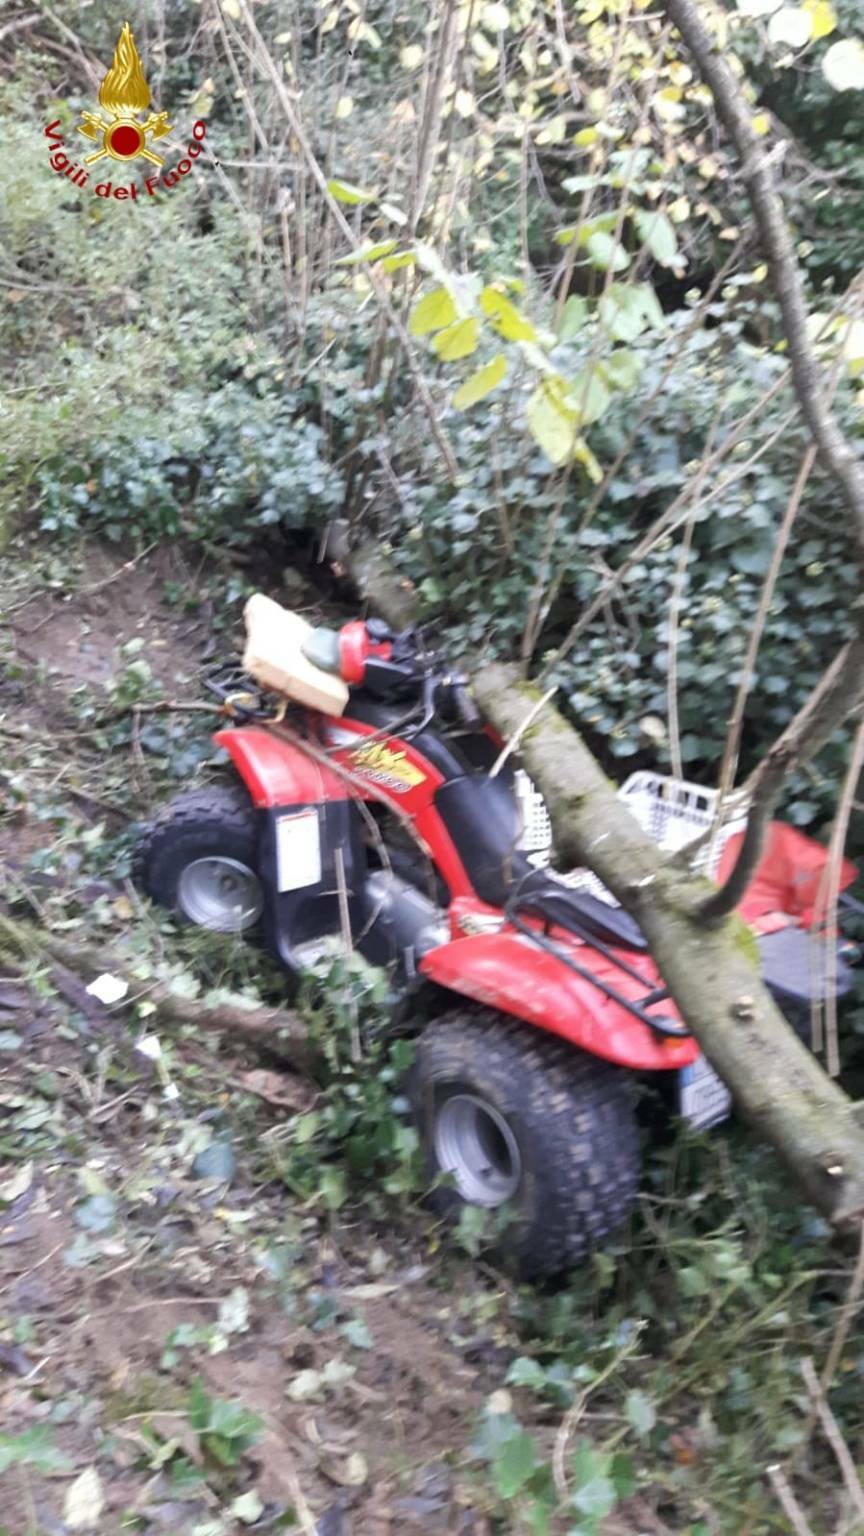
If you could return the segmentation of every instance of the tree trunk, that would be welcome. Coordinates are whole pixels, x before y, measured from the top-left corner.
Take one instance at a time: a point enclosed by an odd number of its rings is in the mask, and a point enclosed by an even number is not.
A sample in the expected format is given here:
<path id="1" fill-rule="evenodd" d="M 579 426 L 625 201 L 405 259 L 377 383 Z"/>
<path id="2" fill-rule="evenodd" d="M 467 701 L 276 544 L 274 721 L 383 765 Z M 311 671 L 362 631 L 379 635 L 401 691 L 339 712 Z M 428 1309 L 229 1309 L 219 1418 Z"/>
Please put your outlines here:
<path id="1" fill-rule="evenodd" d="M 742 1113 L 777 1150 L 817 1208 L 838 1228 L 847 1228 L 864 1217 L 864 1128 L 855 1105 L 826 1074 L 786 1021 L 760 980 L 758 953 L 752 933 L 735 913 L 709 925 L 700 916 L 710 883 L 669 863 L 627 810 L 576 732 L 548 702 L 538 711 L 521 741 L 520 755 L 548 805 L 561 864 L 590 866 L 640 925 L 670 993 L 706 1056 L 729 1086 Z M 474 678 L 474 693 L 485 714 L 505 738 L 513 736 L 541 695 L 519 680 L 516 669 L 493 664 Z"/>

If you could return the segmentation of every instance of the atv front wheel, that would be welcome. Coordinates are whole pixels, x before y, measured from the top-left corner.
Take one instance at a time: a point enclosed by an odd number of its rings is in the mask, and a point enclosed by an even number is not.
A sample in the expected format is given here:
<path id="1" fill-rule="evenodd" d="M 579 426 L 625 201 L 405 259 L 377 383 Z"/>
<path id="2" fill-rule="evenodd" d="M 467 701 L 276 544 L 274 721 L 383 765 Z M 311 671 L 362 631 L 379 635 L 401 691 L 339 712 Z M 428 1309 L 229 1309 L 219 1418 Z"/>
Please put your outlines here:
<path id="1" fill-rule="evenodd" d="M 556 1274 L 575 1264 L 613 1232 L 635 1203 L 640 1167 L 637 1131 L 628 1080 L 621 1070 L 491 1010 L 447 1014 L 432 1022 L 420 1037 L 409 1081 L 409 1095 L 424 1149 L 428 1173 L 435 1182 L 429 1201 L 443 1217 L 455 1223 L 466 1204 L 493 1210 L 506 1206 L 510 1217 L 497 1244 L 500 1257 L 526 1279 Z"/>
<path id="2" fill-rule="evenodd" d="M 257 872 L 257 831 L 254 811 L 246 793 L 238 787 L 213 786 L 183 794 L 171 801 L 148 827 L 137 845 L 133 875 L 137 885 L 153 900 L 191 924 L 221 933 L 244 933 L 255 927 L 264 908 L 263 888 Z"/>

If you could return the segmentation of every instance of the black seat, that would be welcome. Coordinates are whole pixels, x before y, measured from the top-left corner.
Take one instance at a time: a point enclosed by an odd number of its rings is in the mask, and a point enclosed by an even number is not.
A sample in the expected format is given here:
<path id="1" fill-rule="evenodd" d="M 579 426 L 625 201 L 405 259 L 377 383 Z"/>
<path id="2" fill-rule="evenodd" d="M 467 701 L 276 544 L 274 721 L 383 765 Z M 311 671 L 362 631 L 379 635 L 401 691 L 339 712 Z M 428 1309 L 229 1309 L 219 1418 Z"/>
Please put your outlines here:
<path id="1" fill-rule="evenodd" d="M 515 898 L 520 910 L 533 913 L 580 936 L 587 935 L 611 946 L 636 951 L 647 951 L 647 942 L 638 925 L 622 908 L 613 907 L 586 892 L 571 889 L 546 871 L 535 871 L 521 881 Z"/>
<path id="2" fill-rule="evenodd" d="M 511 781 L 503 774 L 493 779 L 481 772 L 453 779 L 438 789 L 434 801 L 450 833 L 478 896 L 490 905 L 504 907 L 514 898 L 519 910 L 536 914 L 581 936 L 589 936 L 610 945 L 642 952 L 648 945 L 637 924 L 622 909 L 614 908 L 586 893 L 570 889 L 552 873 L 537 869 L 517 846 L 521 828 L 520 813 Z"/>

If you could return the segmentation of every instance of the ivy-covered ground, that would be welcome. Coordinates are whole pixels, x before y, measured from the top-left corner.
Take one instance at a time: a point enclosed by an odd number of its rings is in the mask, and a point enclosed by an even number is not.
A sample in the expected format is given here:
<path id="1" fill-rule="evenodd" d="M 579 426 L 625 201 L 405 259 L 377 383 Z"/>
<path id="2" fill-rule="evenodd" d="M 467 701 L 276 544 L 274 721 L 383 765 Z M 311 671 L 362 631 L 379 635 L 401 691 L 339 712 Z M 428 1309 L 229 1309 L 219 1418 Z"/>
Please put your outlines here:
<path id="1" fill-rule="evenodd" d="M 241 1044 L 194 1028 L 159 1031 L 159 1061 L 136 1047 L 148 1030 L 147 976 L 159 976 L 188 998 L 218 989 L 279 1001 L 279 981 L 256 952 L 202 943 L 143 907 L 128 879 L 130 835 L 152 804 L 212 767 L 208 715 L 138 710 L 161 700 L 200 701 L 200 670 L 226 649 L 251 569 L 213 566 L 178 546 L 141 552 L 82 541 L 59 554 L 23 539 L 8 551 L 0 597 L 8 617 L 0 674 L 0 838 L 6 914 L 34 918 L 60 936 L 125 944 L 141 968 L 135 1000 L 104 1007 L 75 975 L 36 953 L 23 965 L 0 946 L 0 1525 L 3 1536 L 61 1536 L 76 1530 L 206 1536 L 285 1530 L 333 1536 L 530 1532 L 760 1534 L 789 1530 L 765 1480 L 766 1466 L 795 1459 L 788 1472 L 817 1532 L 833 1530 L 845 1509 L 835 1466 L 818 1432 L 808 1434 L 800 1358 L 824 1362 L 848 1287 L 850 1264 L 741 1129 L 654 1146 L 640 1215 L 617 1245 L 553 1291 L 517 1287 L 483 1261 L 483 1232 L 468 1224 L 454 1243 L 423 1211 L 391 1062 L 367 1035 L 367 1076 L 341 1058 L 339 998 L 317 1011 L 317 1028 L 332 1031 L 331 1073 L 318 1085 Z M 856 1326 L 844 1349 L 830 1401 L 855 1458 L 862 1459 L 864 1344 Z M 270 590 L 312 612 L 318 599 L 300 576 L 269 567 Z M 374 997 L 360 1016 L 374 1026 Z"/>

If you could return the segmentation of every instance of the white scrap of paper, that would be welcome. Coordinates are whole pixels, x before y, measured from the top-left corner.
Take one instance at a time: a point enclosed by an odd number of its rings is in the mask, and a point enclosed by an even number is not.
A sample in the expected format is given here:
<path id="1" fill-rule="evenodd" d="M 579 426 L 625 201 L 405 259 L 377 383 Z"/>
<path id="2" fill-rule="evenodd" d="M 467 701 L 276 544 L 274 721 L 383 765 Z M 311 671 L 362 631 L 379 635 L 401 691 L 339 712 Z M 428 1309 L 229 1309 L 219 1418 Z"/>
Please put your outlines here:
<path id="1" fill-rule="evenodd" d="M 159 1059 L 162 1054 L 161 1044 L 158 1036 L 153 1034 L 142 1037 L 136 1044 L 137 1051 L 144 1055 L 149 1059 L 154 1061 Z"/>
<path id="2" fill-rule="evenodd" d="M 94 997 L 106 1006 L 121 1001 L 127 994 L 129 989 L 128 983 L 120 978 L 109 973 L 104 973 L 98 977 L 86 988 L 86 992 Z"/>

